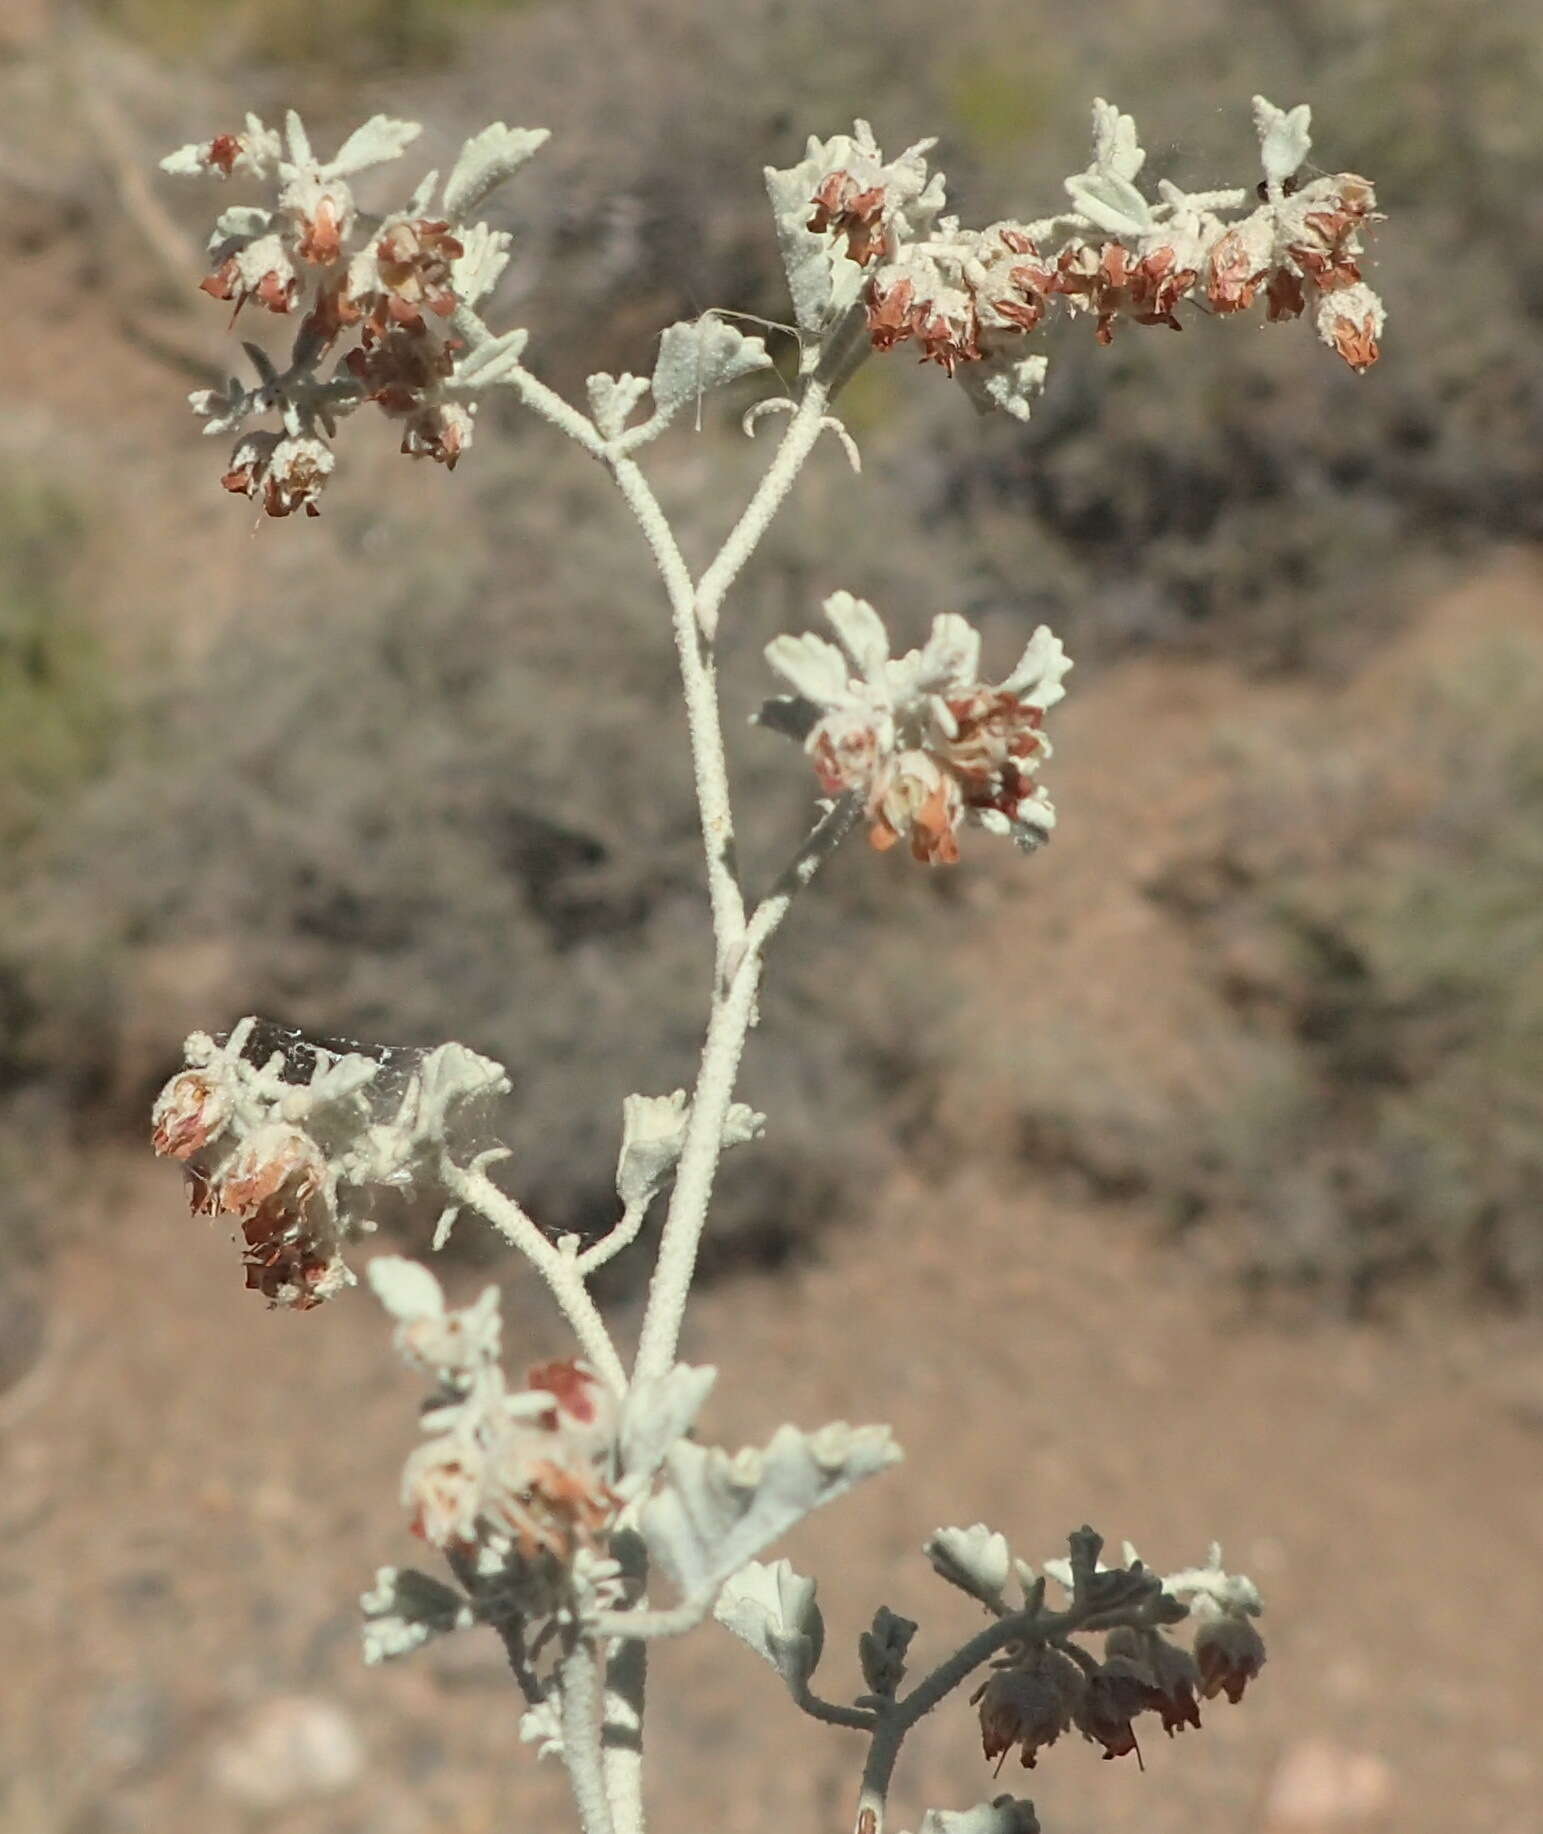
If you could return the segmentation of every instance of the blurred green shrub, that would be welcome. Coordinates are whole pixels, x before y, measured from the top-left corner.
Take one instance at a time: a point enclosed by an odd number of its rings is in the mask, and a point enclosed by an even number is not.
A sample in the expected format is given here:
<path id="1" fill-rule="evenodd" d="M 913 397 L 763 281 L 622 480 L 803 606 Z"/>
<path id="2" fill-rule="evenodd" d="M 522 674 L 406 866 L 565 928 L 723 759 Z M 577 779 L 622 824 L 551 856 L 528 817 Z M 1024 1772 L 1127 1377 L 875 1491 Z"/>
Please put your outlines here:
<path id="1" fill-rule="evenodd" d="M 81 536 L 80 518 L 70 499 L 55 490 L 0 473 L 0 852 L 13 855 L 61 800 L 103 767 L 111 740 L 112 725 L 108 667 L 99 641 L 70 600 L 67 579 Z"/>

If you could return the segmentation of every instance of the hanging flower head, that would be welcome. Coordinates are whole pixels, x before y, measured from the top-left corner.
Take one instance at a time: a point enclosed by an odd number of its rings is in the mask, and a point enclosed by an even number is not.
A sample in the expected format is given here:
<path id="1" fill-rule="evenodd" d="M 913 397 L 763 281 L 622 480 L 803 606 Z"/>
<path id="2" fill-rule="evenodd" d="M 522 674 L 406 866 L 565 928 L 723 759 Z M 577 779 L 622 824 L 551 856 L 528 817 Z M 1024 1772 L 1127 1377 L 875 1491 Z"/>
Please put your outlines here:
<path id="1" fill-rule="evenodd" d="M 509 1085 L 499 1066 L 454 1043 L 431 1050 L 335 1049 L 249 1017 L 221 1039 L 194 1032 L 185 1043 L 186 1066 L 163 1087 L 152 1114 L 154 1150 L 184 1164 L 193 1213 L 237 1218 L 247 1287 L 262 1293 L 273 1305 L 308 1311 L 353 1281 L 342 1252 L 351 1238 L 372 1230 L 382 1191 L 443 1180 L 446 1153 L 463 1143 L 468 1114 Z"/>
<path id="2" fill-rule="evenodd" d="M 838 591 L 823 606 L 840 646 L 812 634 L 779 637 L 766 649 L 768 661 L 796 692 L 764 709 L 762 721 L 802 739 L 826 794 L 860 796 L 873 845 L 883 851 L 906 839 L 916 859 L 943 865 L 958 859 L 958 831 L 966 821 L 1012 838 L 1027 851 L 1044 842 L 1054 825 L 1054 809 L 1037 782 L 1037 771 L 1051 751 L 1042 729 L 1044 713 L 1063 696 L 1062 679 L 1070 664 L 1060 644 L 1044 626 L 1036 630 L 1017 666 L 997 685 L 979 680 L 979 636 L 958 614 L 939 614 L 924 647 L 893 659 L 882 621 L 868 602 Z"/>

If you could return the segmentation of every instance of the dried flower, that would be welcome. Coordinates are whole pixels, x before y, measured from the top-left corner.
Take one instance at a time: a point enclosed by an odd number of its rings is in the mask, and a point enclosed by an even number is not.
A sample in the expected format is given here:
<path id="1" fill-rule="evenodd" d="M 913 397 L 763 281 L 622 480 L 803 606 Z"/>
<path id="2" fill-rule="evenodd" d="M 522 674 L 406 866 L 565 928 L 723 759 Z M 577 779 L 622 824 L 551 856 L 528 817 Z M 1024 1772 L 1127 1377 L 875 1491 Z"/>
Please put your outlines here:
<path id="1" fill-rule="evenodd" d="M 1237 1704 L 1249 1681 L 1257 1677 L 1266 1659 L 1264 1642 L 1248 1617 L 1230 1611 L 1203 1617 L 1195 1633 L 1193 1651 L 1199 1674 L 1201 1693 L 1208 1699 L 1224 1692 L 1230 1702 Z"/>
<path id="2" fill-rule="evenodd" d="M 218 1137 L 231 1117 L 228 1096 L 214 1079 L 200 1071 L 187 1071 L 173 1077 L 162 1089 L 152 1109 L 152 1146 L 156 1154 L 186 1160 Z"/>
<path id="3" fill-rule="evenodd" d="M 305 435 L 272 436 L 259 433 L 245 436 L 233 452 L 229 468 L 220 481 L 227 491 L 260 499 L 266 515 L 282 518 L 301 508 L 309 517 L 320 515 L 317 500 L 334 467 L 336 458 L 321 439 Z"/>
<path id="4" fill-rule="evenodd" d="M 800 735 L 827 795 L 854 793 L 862 799 L 873 845 L 883 851 L 905 838 L 917 860 L 950 864 L 958 858 L 957 830 L 966 821 L 1012 837 L 1028 850 L 1042 843 L 1054 824 L 1054 811 L 1035 777 L 1051 749 L 1041 729 L 1044 712 L 1062 697 L 1061 679 L 1070 665 L 1056 639 L 1041 626 L 1014 670 L 997 686 L 978 680 L 979 636 L 957 614 L 940 614 L 925 647 L 893 661 L 882 622 L 871 606 L 843 591 L 823 605 L 842 647 L 812 635 L 777 638 L 767 649 L 768 661 L 797 692 L 797 699 L 771 704 L 762 719 Z"/>
<path id="5" fill-rule="evenodd" d="M 1013 1746 L 1019 1746 L 1022 1766 L 1034 1769 L 1039 1752 L 1054 1744 L 1079 1710 L 1087 1686 L 1079 1667 L 1062 1652 L 1049 1647 L 1035 1647 L 1018 1663 L 998 1669 L 970 1699 L 978 1704 L 984 1755 L 1000 1761 Z"/>
<path id="6" fill-rule="evenodd" d="M 1120 1626 L 1106 1635 L 1105 1646 L 1106 1658 L 1118 1656 L 1130 1662 L 1148 1686 L 1144 1706 L 1159 1713 L 1163 1728 L 1170 1736 L 1188 1726 L 1198 1728 L 1202 1725 L 1195 1693 L 1200 1681 L 1197 1665 L 1189 1653 L 1170 1642 L 1159 1633 Z"/>
<path id="7" fill-rule="evenodd" d="M 449 1128 L 469 1101 L 507 1085 L 501 1069 L 457 1045 L 430 1052 L 339 1053 L 247 1018 L 221 1042 L 197 1032 L 185 1044 L 188 1067 L 169 1080 L 154 1105 L 153 1136 L 157 1150 L 184 1162 L 193 1213 L 238 1217 L 247 1285 L 278 1305 L 308 1310 L 352 1282 L 341 1251 L 350 1237 L 373 1230 L 378 1191 L 435 1174 Z M 417 1323 L 429 1345 L 446 1353 L 448 1324 L 440 1319 L 437 1340 L 427 1315 Z"/>
<path id="8" fill-rule="evenodd" d="M 1151 1685 L 1138 1662 L 1117 1655 L 1110 1657 L 1091 1674 L 1073 1717 L 1086 1739 L 1102 1745 L 1105 1760 L 1134 1753 L 1142 1762 L 1133 1724 L 1134 1717 L 1147 1708 Z"/>

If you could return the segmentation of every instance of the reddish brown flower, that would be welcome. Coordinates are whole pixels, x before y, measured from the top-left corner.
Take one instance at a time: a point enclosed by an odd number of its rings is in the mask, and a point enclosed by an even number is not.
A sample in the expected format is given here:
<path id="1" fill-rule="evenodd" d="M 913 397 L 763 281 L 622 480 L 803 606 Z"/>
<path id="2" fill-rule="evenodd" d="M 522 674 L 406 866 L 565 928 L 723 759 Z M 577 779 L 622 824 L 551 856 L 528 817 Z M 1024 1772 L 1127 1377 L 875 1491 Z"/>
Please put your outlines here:
<path id="1" fill-rule="evenodd" d="M 817 234 L 831 230 L 848 235 L 848 256 L 859 265 L 866 265 L 882 253 L 884 248 L 883 216 L 886 197 L 884 187 L 861 188 L 849 172 L 843 170 L 828 174 L 810 200 L 815 210 L 806 227 Z"/>
<path id="2" fill-rule="evenodd" d="M 1181 329 L 1173 311 L 1195 284 L 1196 270 L 1177 268 L 1174 248 L 1162 246 L 1137 259 L 1122 244 L 1108 243 L 1098 253 L 1089 248 L 1066 250 L 1059 259 L 1055 289 L 1064 294 L 1085 299 L 1097 316 L 1096 338 L 1102 345 L 1112 342 L 1116 320 L 1122 315 L 1137 323 Z"/>
<path id="3" fill-rule="evenodd" d="M 1222 235 L 1211 250 L 1206 291 L 1207 302 L 1212 312 L 1223 316 L 1250 308 L 1267 271 L 1238 226 Z"/>
<path id="4" fill-rule="evenodd" d="M 527 1373 L 527 1386 L 533 1390 L 542 1390 L 552 1394 L 558 1408 L 584 1424 L 592 1424 L 597 1414 L 595 1391 L 598 1385 L 595 1375 L 581 1364 L 571 1359 L 551 1362 L 530 1368 Z"/>
<path id="5" fill-rule="evenodd" d="M 294 275 L 286 276 L 277 269 L 266 270 L 252 286 L 245 283 L 237 256 L 231 255 L 200 283 L 200 289 L 217 299 L 236 302 L 232 322 L 248 299 L 253 298 L 266 309 L 277 314 L 288 314 L 298 291 L 298 281 Z"/>
<path id="6" fill-rule="evenodd" d="M 1153 1631 L 1141 1631 L 1124 1626 L 1108 1633 L 1105 1644 L 1106 1658 L 1118 1657 L 1131 1663 L 1147 1685 L 1145 1707 L 1158 1713 L 1168 1736 L 1189 1726 L 1198 1728 L 1202 1725 L 1195 1691 L 1200 1682 L 1199 1670 L 1192 1656 Z"/>
<path id="7" fill-rule="evenodd" d="M 452 284 L 452 263 L 464 253 L 464 244 L 450 232 L 448 222 L 416 219 L 395 224 L 376 242 L 376 264 L 384 288 L 375 315 L 377 328 L 384 331 L 388 323 L 420 331 L 424 328 L 423 308 L 442 318 L 452 315 L 457 301 Z"/>
<path id="8" fill-rule="evenodd" d="M 1300 277 L 1291 269 L 1285 266 L 1278 266 L 1270 274 L 1266 293 L 1268 318 L 1272 323 L 1291 319 L 1300 315 L 1304 308 L 1305 301 Z"/>
<path id="9" fill-rule="evenodd" d="M 227 133 L 213 137 L 205 155 L 205 163 L 225 177 L 229 176 L 242 150 L 240 137 Z"/>
<path id="10" fill-rule="evenodd" d="M 940 313 L 919 314 L 915 326 L 915 335 L 923 350 L 922 361 L 937 362 L 951 378 L 957 363 L 980 360 L 982 353 L 979 346 L 977 326 L 973 310 L 963 326 L 956 326 Z"/>
<path id="11" fill-rule="evenodd" d="M 309 216 L 302 220 L 300 236 L 295 246 L 301 259 L 314 265 L 329 266 L 336 262 L 342 250 L 343 230 L 343 214 L 333 196 L 324 194 L 319 198 Z"/>
<path id="12" fill-rule="evenodd" d="M 366 398 L 379 404 L 387 414 L 414 414 L 424 407 L 424 394 L 452 372 L 453 360 L 447 347 L 437 339 L 397 326 L 380 334 L 368 329 L 365 344 L 349 351 L 345 359 L 347 367 L 365 388 Z"/>
<path id="13" fill-rule="evenodd" d="M 875 282 L 869 289 L 866 309 L 869 334 L 875 350 L 886 351 L 916 334 L 913 313 L 914 286 L 908 278 L 902 278 L 887 290 L 881 291 Z"/>

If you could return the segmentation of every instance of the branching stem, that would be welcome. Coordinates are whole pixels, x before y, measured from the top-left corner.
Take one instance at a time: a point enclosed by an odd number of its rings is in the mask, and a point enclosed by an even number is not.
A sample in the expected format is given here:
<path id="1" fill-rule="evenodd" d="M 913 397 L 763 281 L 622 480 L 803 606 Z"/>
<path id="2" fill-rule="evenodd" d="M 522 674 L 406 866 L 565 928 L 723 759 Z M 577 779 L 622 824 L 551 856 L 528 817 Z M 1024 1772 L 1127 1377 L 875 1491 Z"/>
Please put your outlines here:
<path id="1" fill-rule="evenodd" d="M 580 1342 L 583 1352 L 602 1379 L 619 1395 L 627 1392 L 626 1372 L 599 1311 L 586 1286 L 578 1258 L 550 1242 L 516 1200 L 495 1185 L 484 1171 L 454 1166 L 447 1154 L 442 1165 L 443 1181 L 452 1195 L 482 1216 L 535 1266 L 545 1279 Z"/>

